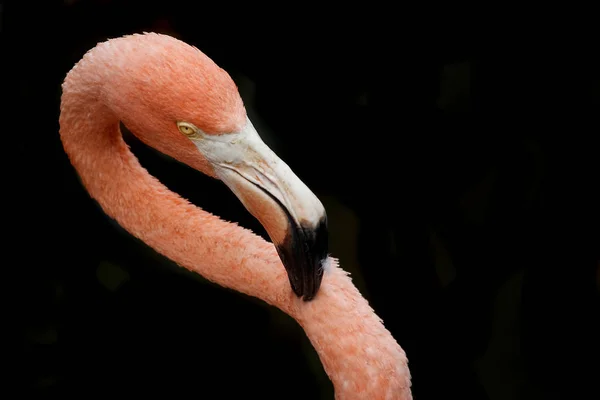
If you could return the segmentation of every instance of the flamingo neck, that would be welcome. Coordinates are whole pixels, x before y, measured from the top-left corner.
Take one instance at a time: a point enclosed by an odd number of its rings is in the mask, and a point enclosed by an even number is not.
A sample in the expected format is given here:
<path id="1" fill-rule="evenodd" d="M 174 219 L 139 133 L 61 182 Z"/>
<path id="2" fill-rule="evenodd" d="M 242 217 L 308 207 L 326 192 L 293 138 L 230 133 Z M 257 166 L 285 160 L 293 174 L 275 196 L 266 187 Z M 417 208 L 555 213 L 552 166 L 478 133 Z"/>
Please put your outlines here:
<path id="1" fill-rule="evenodd" d="M 218 284 L 258 298 L 289 312 L 291 295 L 286 288 L 287 277 L 273 246 L 250 231 L 223 220 L 195 206 L 167 188 L 145 170 L 123 140 L 117 119 L 108 108 L 95 101 L 89 101 L 88 105 L 78 104 L 79 97 L 64 93 L 60 121 L 60 133 L 64 148 L 88 192 L 100 205 L 105 213 L 116 221 L 129 232 L 166 257 Z"/>
<path id="2" fill-rule="evenodd" d="M 69 83 L 65 82 L 61 104 L 60 135 L 65 150 L 91 197 L 98 201 L 103 210 L 129 232 L 171 260 L 217 284 L 263 300 L 293 317 L 304 329 L 320 357 L 326 371 L 333 383 L 337 399 L 411 399 L 410 378 L 405 354 L 342 269 L 331 259 L 319 293 L 315 300 L 305 304 L 293 295 L 283 266 L 273 245 L 248 230 L 221 219 L 193 205 L 168 189 L 142 167 L 123 140 L 119 127 L 119 121 L 112 111 L 94 95 L 94 83 L 87 83 L 89 90 L 80 89 L 85 82 L 77 82 L 75 78 L 69 78 Z"/>

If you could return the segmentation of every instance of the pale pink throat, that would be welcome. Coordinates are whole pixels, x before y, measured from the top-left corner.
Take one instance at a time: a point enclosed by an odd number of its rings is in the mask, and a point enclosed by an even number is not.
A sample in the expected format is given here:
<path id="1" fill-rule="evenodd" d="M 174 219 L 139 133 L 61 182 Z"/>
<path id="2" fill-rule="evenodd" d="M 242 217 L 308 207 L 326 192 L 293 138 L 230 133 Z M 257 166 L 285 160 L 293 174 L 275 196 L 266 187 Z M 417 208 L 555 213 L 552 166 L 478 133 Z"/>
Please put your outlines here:
<path id="1" fill-rule="evenodd" d="M 63 85 L 60 120 L 60 134 L 65 150 L 91 196 L 99 202 L 105 212 L 131 233 L 168 258 L 218 284 L 261 299 L 290 315 L 304 328 L 334 385 L 337 399 L 411 399 L 410 377 L 405 354 L 343 270 L 331 258 L 317 298 L 309 303 L 303 302 L 292 293 L 285 270 L 273 245 L 247 230 L 204 211 L 169 190 L 143 168 L 123 140 L 119 128 L 120 119 L 140 138 L 167 154 L 177 154 L 180 160 L 212 176 L 209 166 L 193 157 L 193 148 L 181 151 L 186 145 L 161 118 L 175 114 L 189 106 L 199 113 L 198 118 L 205 118 L 203 129 L 216 133 L 237 128 L 245 116 L 239 95 L 231 96 L 228 80 L 221 77 L 223 72 L 197 50 L 169 37 L 155 34 L 144 34 L 116 39 L 100 45 L 89 52 L 68 75 Z M 181 99 L 151 91 L 136 92 L 154 81 L 160 86 L 166 84 L 152 74 L 162 73 L 160 69 L 145 71 L 144 77 L 131 78 L 132 69 L 129 57 L 138 57 L 168 50 L 173 60 L 194 55 L 203 59 L 206 68 L 186 72 L 184 79 L 212 80 L 218 84 L 206 93 L 204 106 L 193 99 Z M 226 108 L 207 108 L 211 98 L 224 96 Z M 185 62 L 174 65 L 164 64 L 163 68 L 185 68 Z M 145 99 L 141 104 L 131 101 L 132 96 Z M 148 80 L 143 86 L 141 79 Z"/>

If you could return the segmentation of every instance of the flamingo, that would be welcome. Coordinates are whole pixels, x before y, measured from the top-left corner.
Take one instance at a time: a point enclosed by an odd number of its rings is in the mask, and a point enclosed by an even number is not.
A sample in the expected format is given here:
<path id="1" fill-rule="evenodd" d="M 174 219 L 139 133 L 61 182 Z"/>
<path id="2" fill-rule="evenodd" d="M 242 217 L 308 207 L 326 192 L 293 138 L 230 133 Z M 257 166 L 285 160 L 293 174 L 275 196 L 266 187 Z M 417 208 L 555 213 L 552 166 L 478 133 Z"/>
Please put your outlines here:
<path id="1" fill-rule="evenodd" d="M 65 151 L 90 196 L 98 202 L 104 211 L 130 233 L 179 265 L 199 274 L 209 281 L 260 299 L 288 314 L 300 324 L 314 347 L 334 388 L 336 399 L 411 400 L 411 379 L 405 353 L 335 259 L 328 255 L 326 212 L 321 202 L 293 172 L 261 139 L 248 117 L 236 86 L 229 75 L 198 49 L 168 35 L 144 33 L 124 36 L 98 43 L 68 72 L 63 83 L 59 119 L 61 140 Z M 226 184 L 267 231 L 272 244 L 250 231 L 201 209 L 168 189 L 144 169 L 124 141 L 120 131 L 120 121 L 143 142 L 187 165 Z"/>

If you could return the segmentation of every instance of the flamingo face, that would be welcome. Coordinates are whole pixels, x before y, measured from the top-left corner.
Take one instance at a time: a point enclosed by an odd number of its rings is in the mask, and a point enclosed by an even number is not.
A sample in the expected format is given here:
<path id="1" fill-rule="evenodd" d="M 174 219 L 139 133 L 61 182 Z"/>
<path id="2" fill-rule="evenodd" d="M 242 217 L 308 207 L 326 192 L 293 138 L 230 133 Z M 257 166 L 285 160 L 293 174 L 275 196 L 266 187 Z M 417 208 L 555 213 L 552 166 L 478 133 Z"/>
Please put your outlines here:
<path id="1" fill-rule="evenodd" d="M 248 118 L 237 88 L 230 76 L 199 50 L 168 36 L 149 34 L 142 41 L 125 41 L 119 51 L 128 53 L 122 58 L 128 62 L 112 63 L 102 81 L 120 83 L 116 85 L 103 84 L 100 98 L 128 128 L 144 143 L 210 176 L 220 179 L 234 192 L 251 214 L 257 218 L 265 228 L 276 247 L 281 260 L 287 272 L 294 293 L 305 300 L 313 299 L 320 287 L 328 249 L 327 219 L 323 205 L 298 177 L 261 139 Z M 103 53 L 114 59 L 113 44 L 105 44 L 92 56 L 101 58 Z"/>
<path id="2" fill-rule="evenodd" d="M 216 177 L 223 181 L 240 200 L 252 215 L 258 219 L 265 228 L 275 245 L 288 274 L 289 280 L 294 293 L 306 301 L 313 299 L 320 287 L 328 248 L 327 216 L 323 205 L 304 183 L 295 175 L 288 165 L 277 156 L 261 139 L 248 117 L 241 131 L 222 135 L 207 134 L 193 124 L 185 121 L 177 121 L 178 130 L 193 143 L 205 160 L 207 160 Z"/>

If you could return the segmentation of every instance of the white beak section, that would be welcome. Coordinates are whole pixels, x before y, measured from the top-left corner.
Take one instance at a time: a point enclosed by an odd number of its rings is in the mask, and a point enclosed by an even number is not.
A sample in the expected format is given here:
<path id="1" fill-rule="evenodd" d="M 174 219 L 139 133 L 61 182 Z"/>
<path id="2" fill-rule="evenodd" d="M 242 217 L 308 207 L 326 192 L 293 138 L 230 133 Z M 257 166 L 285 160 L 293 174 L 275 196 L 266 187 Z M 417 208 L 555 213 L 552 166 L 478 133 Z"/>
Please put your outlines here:
<path id="1" fill-rule="evenodd" d="M 312 192 L 293 172 L 262 140 L 249 119 L 243 130 L 235 133 L 219 135 L 200 134 L 198 138 L 193 140 L 199 151 L 212 165 L 218 178 L 222 180 L 235 194 L 249 211 L 265 228 L 276 247 L 288 274 L 292 288 L 299 297 L 309 300 L 315 296 L 319 288 L 323 271 L 323 263 L 327 257 L 327 223 L 325 210 L 321 202 Z"/>

